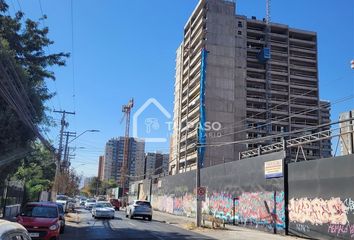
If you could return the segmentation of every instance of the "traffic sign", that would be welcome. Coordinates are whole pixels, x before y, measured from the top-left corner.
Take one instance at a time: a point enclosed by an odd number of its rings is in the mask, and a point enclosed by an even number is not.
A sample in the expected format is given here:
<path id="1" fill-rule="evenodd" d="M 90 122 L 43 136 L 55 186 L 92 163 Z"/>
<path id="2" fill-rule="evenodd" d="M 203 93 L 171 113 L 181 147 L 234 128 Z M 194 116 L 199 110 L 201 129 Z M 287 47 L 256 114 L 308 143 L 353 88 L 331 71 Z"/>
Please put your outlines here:
<path id="1" fill-rule="evenodd" d="M 197 200 L 200 201 L 205 201 L 206 197 L 206 187 L 198 187 L 197 190 Z"/>

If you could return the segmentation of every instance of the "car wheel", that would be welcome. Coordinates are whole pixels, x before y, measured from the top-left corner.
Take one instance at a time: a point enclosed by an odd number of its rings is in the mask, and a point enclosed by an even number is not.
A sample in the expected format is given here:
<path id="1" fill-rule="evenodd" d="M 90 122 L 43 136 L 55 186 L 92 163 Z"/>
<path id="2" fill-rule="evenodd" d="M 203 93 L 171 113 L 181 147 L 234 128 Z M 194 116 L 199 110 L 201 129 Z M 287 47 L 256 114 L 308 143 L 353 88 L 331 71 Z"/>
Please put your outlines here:
<path id="1" fill-rule="evenodd" d="M 117 211 L 120 211 L 120 208 L 118 206 Z"/>
<path id="2" fill-rule="evenodd" d="M 64 233 L 65 227 L 64 226 L 60 228 L 60 234 Z"/>
<path id="3" fill-rule="evenodd" d="M 129 217 L 131 219 L 133 219 L 133 216 L 130 210 Z"/>
<path id="4" fill-rule="evenodd" d="M 148 219 L 150 222 L 152 220 L 152 216 L 149 216 Z"/>
<path id="5" fill-rule="evenodd" d="M 111 219 L 114 219 L 116 217 L 112 216 Z"/>

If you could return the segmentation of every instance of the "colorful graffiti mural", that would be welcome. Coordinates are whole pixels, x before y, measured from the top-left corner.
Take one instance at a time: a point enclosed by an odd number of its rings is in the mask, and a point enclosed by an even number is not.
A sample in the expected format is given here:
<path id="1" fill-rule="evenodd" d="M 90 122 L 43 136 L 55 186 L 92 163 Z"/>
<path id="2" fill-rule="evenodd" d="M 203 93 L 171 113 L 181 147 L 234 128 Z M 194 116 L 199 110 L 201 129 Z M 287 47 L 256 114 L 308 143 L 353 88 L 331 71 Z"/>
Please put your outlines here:
<path id="1" fill-rule="evenodd" d="M 264 192 L 244 193 L 236 199 L 232 194 L 224 192 L 213 192 L 207 194 L 206 201 L 203 202 L 202 209 L 203 214 L 207 214 L 223 220 L 230 223 L 234 221 L 247 225 L 251 225 L 255 227 L 263 226 L 272 229 L 274 225 L 275 220 L 277 229 L 285 229 L 284 192 L 277 192 L 275 197 L 276 201 L 274 205 L 274 192 Z M 155 209 L 173 214 L 191 217 L 195 217 L 195 210 L 196 202 L 195 195 L 190 193 L 186 193 L 182 196 L 177 197 L 173 196 L 153 196 L 152 205 Z"/>
<path id="2" fill-rule="evenodd" d="M 285 229 L 285 220 L 284 197 L 284 192 L 282 191 L 280 192 L 276 192 L 274 196 L 274 192 L 263 192 L 247 193 L 243 193 L 236 202 L 236 207 L 235 211 L 237 220 L 242 223 L 246 225 L 254 225 L 258 228 L 260 226 L 266 227 L 272 229 L 274 226 L 274 221 L 277 229 Z M 275 196 L 275 204 L 274 202 L 274 198 Z"/>

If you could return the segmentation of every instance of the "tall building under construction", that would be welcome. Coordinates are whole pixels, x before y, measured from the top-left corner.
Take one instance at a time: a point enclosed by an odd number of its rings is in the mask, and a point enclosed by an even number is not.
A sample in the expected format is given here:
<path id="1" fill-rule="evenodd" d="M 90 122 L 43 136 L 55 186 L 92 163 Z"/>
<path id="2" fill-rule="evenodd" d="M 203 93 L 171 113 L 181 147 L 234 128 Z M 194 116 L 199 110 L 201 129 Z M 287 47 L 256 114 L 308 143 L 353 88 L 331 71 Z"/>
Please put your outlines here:
<path id="1" fill-rule="evenodd" d="M 292 28 L 284 24 L 270 23 L 264 19 L 250 18 L 236 14 L 236 5 L 234 1 L 218 0 L 200 0 L 184 27 L 183 40 L 177 50 L 176 62 L 174 114 L 174 131 L 171 143 L 171 159 L 169 170 L 171 174 L 192 170 L 196 168 L 199 143 L 198 126 L 205 126 L 205 150 L 203 161 L 205 167 L 239 159 L 239 152 L 265 145 L 281 140 L 280 134 L 291 132 L 290 138 L 327 129 L 323 124 L 329 122 L 330 104 L 319 100 L 319 88 L 317 50 L 317 33 L 310 31 Z M 332 155 L 330 141 L 322 141 L 303 146 L 303 159 L 311 160 Z M 296 155 L 297 149 L 291 149 L 292 156 Z M 271 139 L 264 138 L 271 135 L 275 136 Z M 321 129 L 315 128 L 321 124 Z"/>

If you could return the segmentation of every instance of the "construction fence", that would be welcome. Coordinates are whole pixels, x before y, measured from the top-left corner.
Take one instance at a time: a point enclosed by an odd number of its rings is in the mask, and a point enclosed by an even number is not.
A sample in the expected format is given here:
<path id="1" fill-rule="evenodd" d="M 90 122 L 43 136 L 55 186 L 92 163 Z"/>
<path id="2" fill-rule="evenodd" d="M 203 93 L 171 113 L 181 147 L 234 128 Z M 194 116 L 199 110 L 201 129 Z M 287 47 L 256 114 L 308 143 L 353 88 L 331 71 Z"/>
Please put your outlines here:
<path id="1" fill-rule="evenodd" d="M 354 155 L 292 163 L 283 166 L 283 175 L 276 178 L 266 178 L 265 163 L 276 160 L 283 160 L 286 152 L 277 152 L 269 154 L 227 163 L 201 169 L 201 186 L 206 187 L 206 197 L 202 204 L 202 212 L 204 217 L 209 216 L 221 219 L 225 222 L 279 234 L 287 234 L 317 239 L 354 239 Z M 190 171 L 181 174 L 152 179 L 147 179 L 135 182 L 131 185 L 129 195 L 130 199 L 149 199 L 154 209 L 172 214 L 187 216 L 193 218 L 196 213 L 196 171 Z"/>

